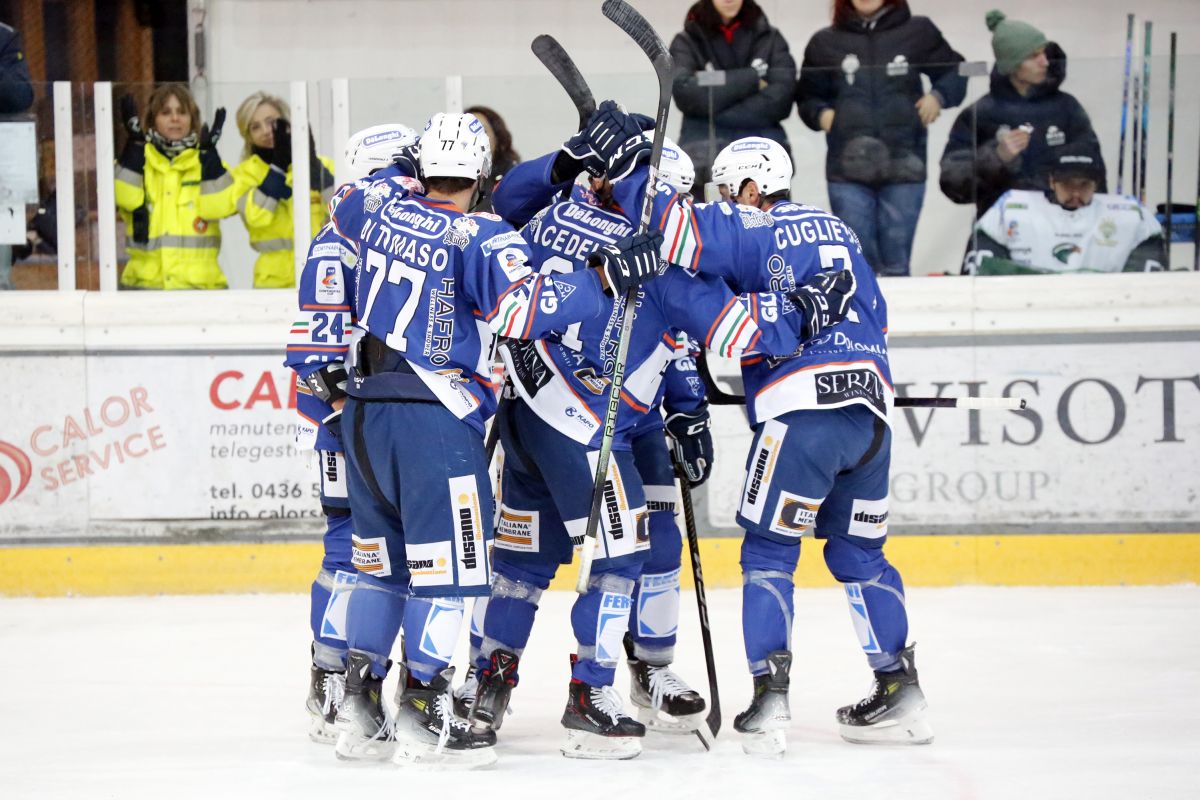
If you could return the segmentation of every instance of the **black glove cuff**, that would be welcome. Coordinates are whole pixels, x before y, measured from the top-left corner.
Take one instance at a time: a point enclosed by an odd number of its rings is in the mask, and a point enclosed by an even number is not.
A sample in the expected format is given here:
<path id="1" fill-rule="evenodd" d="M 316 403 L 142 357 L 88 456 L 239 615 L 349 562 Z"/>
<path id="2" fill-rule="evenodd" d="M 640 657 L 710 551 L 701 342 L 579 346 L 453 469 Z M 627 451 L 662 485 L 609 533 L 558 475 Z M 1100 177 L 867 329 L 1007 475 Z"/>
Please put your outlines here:
<path id="1" fill-rule="evenodd" d="M 305 384 L 316 398 L 330 404 L 348 396 L 346 390 L 348 376 L 345 365 L 340 362 L 326 365 L 305 377 Z"/>

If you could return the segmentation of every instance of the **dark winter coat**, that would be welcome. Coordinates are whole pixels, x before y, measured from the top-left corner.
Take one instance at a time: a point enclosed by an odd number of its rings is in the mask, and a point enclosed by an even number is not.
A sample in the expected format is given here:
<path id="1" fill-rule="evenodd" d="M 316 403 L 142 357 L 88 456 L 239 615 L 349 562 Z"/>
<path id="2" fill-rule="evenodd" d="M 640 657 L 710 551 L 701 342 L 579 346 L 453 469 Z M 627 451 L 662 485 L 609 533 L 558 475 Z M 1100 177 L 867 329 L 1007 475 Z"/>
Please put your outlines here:
<path id="1" fill-rule="evenodd" d="M 16 31 L 8 25 L 0 23 L 0 113 L 10 114 L 24 112 L 33 105 L 34 95 L 29 69 L 20 46 L 20 40 Z"/>
<path id="2" fill-rule="evenodd" d="M 671 43 L 670 51 L 675 67 L 673 97 L 683 115 L 679 144 L 693 158 L 698 176 L 707 175 L 712 156 L 732 141 L 747 136 L 765 136 L 788 146 L 787 137 L 780 122 L 790 115 L 796 74 L 796 64 L 783 37 L 762 15 L 755 23 L 735 30 L 730 44 L 721 34 L 710 34 L 691 18 Z M 696 73 L 704 70 L 725 70 L 725 83 L 721 86 L 702 86 Z M 757 58 L 767 65 L 766 88 L 759 89 L 759 74 L 751 65 Z M 708 143 L 710 106 L 713 117 L 715 142 L 711 155 Z"/>
<path id="3" fill-rule="evenodd" d="M 907 7 L 895 7 L 869 23 L 856 17 L 844 24 L 817 31 L 806 47 L 795 98 L 801 118 L 812 130 L 820 130 L 819 117 L 829 107 L 836 111 L 832 128 L 827 135 L 826 177 L 829 182 L 851 182 L 875 186 L 926 181 L 927 133 L 914 105 L 925 93 L 920 75 L 927 75 L 944 109 L 959 105 L 965 96 L 967 81 L 957 73 L 964 57 L 950 47 L 937 27 L 927 17 L 913 16 Z"/>
<path id="4" fill-rule="evenodd" d="M 989 93 L 960 113 L 953 126 L 941 162 L 940 186 L 944 194 L 956 203 L 975 203 L 979 215 L 985 213 L 1005 191 L 1012 189 L 1047 190 L 1050 167 L 1060 146 L 1087 140 L 1098 150 L 1100 145 L 1087 113 L 1077 99 L 1059 89 L 1066 76 L 1066 55 L 1058 45 L 1051 43 L 1046 52 L 1050 62 L 1046 80 L 1023 97 L 1018 93 L 1008 77 L 992 70 Z M 1033 128 L 1029 147 L 1008 165 L 1002 162 L 997 151 L 999 135 L 1024 124 Z M 1098 192 L 1107 192 L 1106 180 L 1101 180 Z"/>

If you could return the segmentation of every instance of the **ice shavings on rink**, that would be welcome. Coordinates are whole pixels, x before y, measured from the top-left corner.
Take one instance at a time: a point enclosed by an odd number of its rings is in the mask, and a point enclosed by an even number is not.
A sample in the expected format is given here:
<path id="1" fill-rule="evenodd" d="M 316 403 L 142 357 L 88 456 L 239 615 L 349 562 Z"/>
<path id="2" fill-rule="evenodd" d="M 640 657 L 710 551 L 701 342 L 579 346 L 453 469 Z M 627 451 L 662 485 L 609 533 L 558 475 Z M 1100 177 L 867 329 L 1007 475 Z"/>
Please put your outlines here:
<path id="1" fill-rule="evenodd" d="M 910 589 L 908 601 L 922 684 L 928 698 L 937 740 L 930 747 L 861 747 L 840 741 L 832 718 L 835 707 L 862 697 L 871 679 L 848 619 L 844 594 L 836 589 L 797 592 L 789 751 L 782 761 L 753 760 L 742 754 L 730 722 L 750 699 L 739 622 L 740 591 L 722 590 L 709 593 L 725 723 L 715 749 L 707 755 L 694 737 L 651 736 L 642 756 L 631 762 L 579 763 L 558 755 L 570 649 L 568 610 L 574 594 L 546 593 L 499 744 L 499 764 L 489 772 L 444 774 L 338 763 L 329 748 L 309 742 L 304 705 L 308 664 L 307 596 L 287 595 L 0 600 L 0 652 L 4 669 L 6 723 L 0 729 L 0 798 L 46 798 L 198 798 L 469 797 L 476 791 L 504 797 L 873 798 L 1193 798 L 1200 780 L 1200 636 L 1196 632 L 1200 587 L 1150 588 L 996 588 Z M 691 593 L 685 591 L 676 670 L 708 695 Z M 622 667 L 616 686 L 627 693 L 629 676 Z"/>

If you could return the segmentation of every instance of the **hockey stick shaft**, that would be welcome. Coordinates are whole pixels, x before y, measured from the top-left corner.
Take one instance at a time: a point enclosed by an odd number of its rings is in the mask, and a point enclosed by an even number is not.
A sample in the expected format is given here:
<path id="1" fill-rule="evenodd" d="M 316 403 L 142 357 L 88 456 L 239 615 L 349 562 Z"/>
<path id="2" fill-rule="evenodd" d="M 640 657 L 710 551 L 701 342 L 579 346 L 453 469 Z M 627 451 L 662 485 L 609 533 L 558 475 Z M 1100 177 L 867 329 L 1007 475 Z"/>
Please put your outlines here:
<path id="1" fill-rule="evenodd" d="M 619 407 L 634 315 L 632 311 L 639 290 L 635 287 L 628 291 L 622 301 L 621 319 L 600 448 L 598 452 L 591 507 L 581 551 L 576 591 L 582 594 L 587 592 L 596 549 L 601 507 L 608 492 L 608 470 Z M 667 119 L 671 100 L 671 60 L 664 43 L 639 13 L 622 0 L 605 0 L 601 12 L 634 39 L 652 62 L 660 86 L 648 180 L 638 228 L 639 233 L 644 233 L 648 227 L 653 208 L 653 193 L 662 152 Z"/>
<path id="2" fill-rule="evenodd" d="M 554 37 L 543 33 L 533 40 L 531 48 L 535 55 L 565 90 L 575 106 L 579 116 L 579 128 L 582 129 L 596 109 L 596 104 L 590 88 L 578 68 L 562 46 Z"/>
<path id="3" fill-rule="evenodd" d="M 1135 18 L 1135 14 L 1127 14 L 1127 28 L 1125 44 L 1125 53 L 1120 131 L 1120 138 L 1117 183 L 1117 195 L 1123 194 L 1123 183 L 1125 164 L 1126 137 L 1130 95 L 1130 85 Z"/>
<path id="4" fill-rule="evenodd" d="M 1171 270 L 1171 257 L 1173 218 L 1173 172 L 1174 150 L 1175 106 L 1177 43 L 1177 34 L 1173 31 L 1170 35 L 1169 56 L 1167 140 L 1165 217 L 1164 244 L 1164 251 L 1166 262 L 1164 266 L 1167 270 Z"/>
<path id="5" fill-rule="evenodd" d="M 1139 166 L 1139 182 L 1137 194 L 1140 203 L 1146 204 L 1146 195 L 1148 144 L 1149 137 L 1151 60 L 1152 40 L 1152 22 L 1148 20 L 1144 24 L 1144 45 L 1141 116 L 1142 123 Z"/>
<path id="6" fill-rule="evenodd" d="M 672 457 L 675 473 L 679 482 L 690 560 L 692 568 L 710 695 L 710 709 L 705 721 L 712 738 L 716 738 L 722 723 L 715 659 L 702 569 L 698 535 L 691 495 L 685 470 L 672 449 Z M 702 735 L 698 734 L 706 749 L 711 749 L 711 743 Z"/>
<path id="7" fill-rule="evenodd" d="M 1139 152 L 1141 127 L 1140 122 L 1141 88 L 1141 76 L 1136 74 L 1132 78 L 1133 89 L 1132 94 L 1132 107 L 1131 114 L 1133 121 L 1132 127 L 1131 160 L 1131 172 L 1130 195 L 1136 196 L 1139 178 Z"/>
<path id="8" fill-rule="evenodd" d="M 972 410 L 1020 410 L 1026 408 L 1026 400 L 1016 397 L 898 397 L 894 399 L 894 408 L 954 408 Z"/>

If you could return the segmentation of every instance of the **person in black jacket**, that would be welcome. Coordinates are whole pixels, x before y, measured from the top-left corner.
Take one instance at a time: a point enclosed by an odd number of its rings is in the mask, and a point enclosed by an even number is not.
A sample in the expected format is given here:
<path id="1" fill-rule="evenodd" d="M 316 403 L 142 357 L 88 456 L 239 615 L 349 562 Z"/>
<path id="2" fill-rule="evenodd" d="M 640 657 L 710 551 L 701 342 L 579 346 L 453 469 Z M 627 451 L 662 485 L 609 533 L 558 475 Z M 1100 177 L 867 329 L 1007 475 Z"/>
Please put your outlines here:
<path id="1" fill-rule="evenodd" d="M 974 203 L 980 217 L 1009 189 L 1045 191 L 1049 188 L 1048 175 L 1059 149 L 1067 144 L 1084 143 L 1099 149 L 1098 138 L 1083 107 L 1074 96 L 1059 90 L 1066 76 L 1066 54 L 1034 27 L 1022 22 L 1006 20 L 1004 13 L 993 10 L 986 17 L 989 29 L 993 31 L 992 47 L 997 61 L 990 78 L 990 92 L 958 115 L 941 159 L 940 187 L 945 195 L 958 204 Z M 1098 191 L 1107 192 L 1106 180 L 1101 180 Z"/>
<path id="2" fill-rule="evenodd" d="M 12 27 L 0 22 L 0 113 L 6 114 L 19 113 L 28 110 L 33 104 L 34 94 L 30 73 L 21 48 L 19 35 Z"/>
<path id="3" fill-rule="evenodd" d="M 816 33 L 807 45 L 795 96 L 801 118 L 811 129 L 827 132 L 826 174 L 832 211 L 858 233 L 866 259 L 879 275 L 908 275 L 915 230 L 924 195 L 926 175 L 927 126 L 938 117 L 942 108 L 959 105 L 966 93 L 966 79 L 958 74 L 958 65 L 965 59 L 946 42 L 938 28 L 926 17 L 912 16 L 906 0 L 835 0 L 833 25 Z M 922 73 L 930 78 L 930 91 L 923 89 Z"/>
<path id="4" fill-rule="evenodd" d="M 781 122 L 790 115 L 797 66 L 781 33 L 771 26 L 755 0 L 699 0 L 688 10 L 683 31 L 674 37 L 669 50 L 675 65 L 673 96 L 684 117 L 678 144 L 693 159 L 698 185 L 708 183 L 713 157 L 730 142 L 748 136 L 763 136 L 777 141 L 791 152 Z"/>

